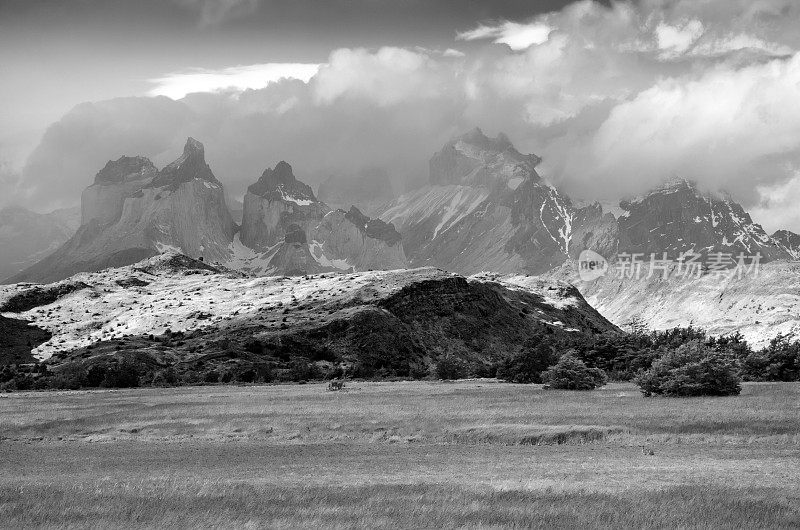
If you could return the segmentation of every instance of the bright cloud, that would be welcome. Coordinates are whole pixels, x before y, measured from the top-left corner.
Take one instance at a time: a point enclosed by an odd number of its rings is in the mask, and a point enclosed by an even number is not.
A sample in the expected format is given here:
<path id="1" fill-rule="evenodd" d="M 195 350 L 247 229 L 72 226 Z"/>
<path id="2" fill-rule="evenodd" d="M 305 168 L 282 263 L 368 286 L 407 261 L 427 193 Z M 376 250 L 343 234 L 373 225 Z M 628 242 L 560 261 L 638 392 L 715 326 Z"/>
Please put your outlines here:
<path id="1" fill-rule="evenodd" d="M 197 68 L 167 74 L 162 77 L 150 80 L 155 86 L 149 91 L 149 95 L 154 96 L 162 95 L 175 99 L 180 99 L 190 93 L 203 92 L 217 92 L 227 90 L 259 89 L 281 79 L 299 79 L 307 83 L 320 69 L 320 64 L 290 63 L 268 63 L 233 67 L 216 70 Z"/>
<path id="2" fill-rule="evenodd" d="M 662 21 L 655 29 L 655 33 L 659 49 L 663 51 L 662 57 L 668 57 L 682 54 L 690 48 L 704 32 L 704 25 L 698 20 L 692 20 L 683 24 L 673 26 Z"/>
<path id="3" fill-rule="evenodd" d="M 436 62 L 431 55 L 422 51 L 412 51 L 394 47 L 384 47 L 375 52 L 364 49 L 344 49 L 333 51 L 327 64 L 321 67 L 313 82 L 317 103 L 329 104 L 342 97 L 355 98 L 366 98 L 382 106 L 391 105 L 408 99 L 431 98 L 440 94 L 446 79 L 439 77 L 448 75 L 447 67 Z"/>
<path id="4" fill-rule="evenodd" d="M 523 24 L 506 21 L 498 25 L 494 26 L 481 25 L 474 29 L 457 34 L 457 38 L 461 40 L 465 40 L 469 41 L 474 40 L 493 39 L 495 43 L 507 44 L 512 50 L 523 50 L 533 45 L 537 45 L 546 42 L 552 29 L 548 25 L 538 21 L 528 24 Z"/>

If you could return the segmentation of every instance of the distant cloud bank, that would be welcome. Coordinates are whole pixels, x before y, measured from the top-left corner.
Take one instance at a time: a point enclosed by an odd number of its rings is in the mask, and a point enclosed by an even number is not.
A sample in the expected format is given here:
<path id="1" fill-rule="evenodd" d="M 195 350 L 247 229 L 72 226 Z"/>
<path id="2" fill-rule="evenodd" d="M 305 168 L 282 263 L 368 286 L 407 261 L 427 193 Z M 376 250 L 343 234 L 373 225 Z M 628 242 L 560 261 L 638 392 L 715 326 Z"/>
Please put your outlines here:
<path id="1" fill-rule="evenodd" d="M 164 95 L 179 101 L 165 103 L 159 98 L 104 102 L 79 107 L 51 127 L 23 173 L 28 196 L 52 200 L 81 188 L 107 159 L 126 154 L 172 157 L 188 134 L 204 141 L 213 170 L 234 193 L 253 181 L 266 166 L 286 158 L 302 178 L 315 182 L 329 175 L 379 165 L 401 184 L 424 182 L 428 157 L 450 136 L 477 125 L 492 133 L 504 130 L 521 150 L 542 155 L 542 174 L 574 195 L 606 200 L 640 192 L 674 175 L 694 179 L 710 189 L 726 189 L 747 206 L 771 213 L 760 220 L 770 229 L 785 226 L 800 230 L 800 146 L 800 3 L 793 0 L 646 0 L 605 5 L 585 0 L 529 20 L 479 22 L 455 36 L 464 49 L 439 51 L 391 47 L 334 49 L 324 64 L 263 64 L 212 70 L 185 70 L 154 79 L 150 95 Z M 232 2 L 232 9 L 246 9 L 247 2 Z M 82 145 L 73 144 L 78 130 Z"/>
<path id="2" fill-rule="evenodd" d="M 269 63 L 265 64 L 243 65 L 214 70 L 199 68 L 193 68 L 178 72 L 173 72 L 161 77 L 149 80 L 154 85 L 148 94 L 152 96 L 162 95 L 178 100 L 191 93 L 204 92 L 218 92 L 228 90 L 239 91 L 249 89 L 258 89 L 266 87 L 269 83 L 278 81 L 282 79 L 297 79 L 307 82 L 318 72 L 320 64 L 291 63 Z"/>

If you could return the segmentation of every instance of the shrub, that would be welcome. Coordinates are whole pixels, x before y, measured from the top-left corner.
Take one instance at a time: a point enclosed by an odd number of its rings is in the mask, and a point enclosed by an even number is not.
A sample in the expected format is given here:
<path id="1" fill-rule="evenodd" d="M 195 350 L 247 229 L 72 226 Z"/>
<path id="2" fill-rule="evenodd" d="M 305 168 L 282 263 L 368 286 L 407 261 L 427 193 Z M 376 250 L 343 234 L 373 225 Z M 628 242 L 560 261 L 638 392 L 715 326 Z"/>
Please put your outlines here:
<path id="1" fill-rule="evenodd" d="M 177 375 L 175 371 L 172 367 L 168 367 L 155 373 L 152 382 L 152 386 L 173 386 L 178 383 L 178 379 Z"/>
<path id="2" fill-rule="evenodd" d="M 34 389 L 37 381 L 30 374 L 19 374 L 12 379 L 0 384 L 0 390 L 5 391 L 21 391 Z"/>
<path id="3" fill-rule="evenodd" d="M 796 342 L 792 343 L 785 336 L 778 336 L 771 340 L 769 345 L 762 350 L 748 353 L 742 360 L 742 376 L 745 380 L 758 381 L 800 381 L 800 343 Z"/>
<path id="4" fill-rule="evenodd" d="M 435 366 L 436 378 L 444 380 L 450 380 L 459 379 L 465 377 L 466 371 L 466 366 L 460 359 L 452 355 L 444 355 L 439 358 Z"/>
<path id="5" fill-rule="evenodd" d="M 719 351 L 698 340 L 693 340 L 667 353 L 655 362 L 649 370 L 640 372 L 634 380 L 645 396 L 657 395 L 674 396 L 717 396 L 738 395 L 741 390 L 737 364 L 731 355 L 724 351 Z"/>
<path id="6" fill-rule="evenodd" d="M 291 380 L 297 382 L 302 381 L 306 381 L 318 378 L 319 374 L 315 364 L 309 362 L 308 359 L 301 357 L 292 357 L 289 368 L 290 372 L 289 376 Z"/>
<path id="7" fill-rule="evenodd" d="M 521 383 L 525 384 L 542 382 L 542 373 L 551 365 L 557 361 L 558 357 L 555 351 L 555 347 L 548 341 L 543 341 L 535 345 L 528 346 L 518 353 L 500 362 L 496 374 L 498 378 L 514 383 Z"/>
<path id="8" fill-rule="evenodd" d="M 99 387 L 102 383 L 105 378 L 106 374 L 106 368 L 101 365 L 92 365 L 86 373 L 85 379 L 82 386 L 93 387 Z"/>
<path id="9" fill-rule="evenodd" d="M 236 381 L 244 383 L 253 383 L 256 378 L 256 372 L 253 368 L 248 368 L 236 374 Z"/>
<path id="10" fill-rule="evenodd" d="M 579 359 L 575 357 L 574 352 L 568 352 L 560 358 L 558 362 L 547 370 L 542 375 L 542 380 L 551 388 L 555 389 L 578 390 L 591 390 L 603 386 L 607 383 L 608 379 L 604 371 L 597 368 L 589 368 Z"/>
<path id="11" fill-rule="evenodd" d="M 67 366 L 54 373 L 51 384 L 51 388 L 76 390 L 86 386 L 86 378 L 83 369 L 77 365 L 73 364 L 68 364 Z"/>
<path id="12" fill-rule="evenodd" d="M 105 372 L 105 376 L 101 384 L 102 387 L 111 388 L 130 388 L 139 386 L 139 376 L 137 368 L 130 362 L 124 361 L 116 365 L 112 365 L 107 368 Z"/>

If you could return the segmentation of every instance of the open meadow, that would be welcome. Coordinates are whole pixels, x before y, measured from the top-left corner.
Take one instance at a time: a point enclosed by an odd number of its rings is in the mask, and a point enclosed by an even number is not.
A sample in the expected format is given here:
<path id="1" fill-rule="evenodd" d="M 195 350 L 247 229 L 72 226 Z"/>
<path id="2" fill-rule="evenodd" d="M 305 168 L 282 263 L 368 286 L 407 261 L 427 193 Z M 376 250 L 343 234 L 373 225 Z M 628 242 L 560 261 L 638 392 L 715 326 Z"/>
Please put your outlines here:
<path id="1" fill-rule="evenodd" d="M 791 528 L 800 526 L 800 383 L 745 384 L 741 396 L 720 398 L 644 398 L 632 384 L 612 384 L 592 392 L 544 391 L 540 385 L 515 385 L 486 380 L 450 382 L 349 382 L 343 391 L 329 392 L 323 384 L 264 386 L 221 386 L 0 394 L 0 525 L 4 527 L 222 527 L 489 527 L 522 526 L 575 527 Z"/>

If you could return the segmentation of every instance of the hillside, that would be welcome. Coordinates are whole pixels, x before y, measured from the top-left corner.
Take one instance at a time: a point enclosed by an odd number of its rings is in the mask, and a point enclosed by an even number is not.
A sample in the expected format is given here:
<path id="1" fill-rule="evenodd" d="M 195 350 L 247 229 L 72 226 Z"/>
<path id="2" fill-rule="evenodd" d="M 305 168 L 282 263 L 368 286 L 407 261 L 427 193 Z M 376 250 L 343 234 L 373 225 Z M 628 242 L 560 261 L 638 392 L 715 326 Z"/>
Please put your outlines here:
<path id="1" fill-rule="evenodd" d="M 5 316 L 28 320 L 54 335 L 34 350 L 35 356 L 57 366 L 66 362 L 106 361 L 109 353 L 117 357 L 130 354 L 152 369 L 176 364 L 222 366 L 270 362 L 279 367 L 289 366 L 294 359 L 323 364 L 342 363 L 366 374 L 375 370 L 402 375 L 422 371 L 437 358 L 451 355 L 474 365 L 482 365 L 521 349 L 528 340 L 547 334 L 612 331 L 617 329 L 587 305 L 576 289 L 564 283 L 488 276 L 465 277 L 430 268 L 356 273 L 334 273 L 303 277 L 247 277 L 233 271 L 219 270 L 181 255 L 164 254 L 131 266 L 94 273 L 82 273 L 62 282 L 44 286 L 21 284 L 0 289 L 0 308 Z"/>
<path id="2" fill-rule="evenodd" d="M 740 332 L 753 347 L 762 347 L 780 333 L 800 340 L 800 262 L 773 261 L 761 265 L 757 274 L 722 276 L 707 274 L 682 276 L 672 267 L 665 280 L 659 273 L 649 278 L 647 271 L 639 277 L 620 278 L 614 267 L 605 276 L 590 282 L 582 281 L 578 275 L 576 262 L 569 262 L 545 276 L 550 279 L 569 282 L 577 287 L 590 305 L 615 324 L 622 326 L 634 319 L 638 319 L 652 329 L 660 330 L 689 325 L 703 329 L 714 335 L 728 335 Z"/>

